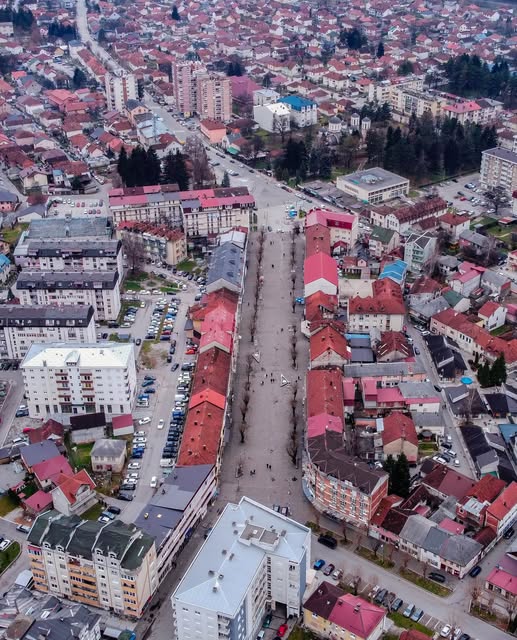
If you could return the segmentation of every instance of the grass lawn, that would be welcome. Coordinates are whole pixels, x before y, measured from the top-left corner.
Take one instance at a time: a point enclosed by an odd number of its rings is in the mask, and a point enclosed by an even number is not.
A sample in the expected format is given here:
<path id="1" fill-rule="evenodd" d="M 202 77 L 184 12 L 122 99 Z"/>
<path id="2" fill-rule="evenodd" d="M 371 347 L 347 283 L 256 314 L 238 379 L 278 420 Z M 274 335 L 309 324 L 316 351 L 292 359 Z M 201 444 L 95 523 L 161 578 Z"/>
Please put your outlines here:
<path id="1" fill-rule="evenodd" d="M 386 569 L 390 569 L 394 567 L 394 562 L 393 562 L 387 558 L 383 558 L 381 554 L 378 558 L 372 550 L 362 547 L 360 547 L 354 551 L 356 554 Z"/>
<path id="2" fill-rule="evenodd" d="M 446 597 L 451 594 L 451 590 L 437 583 L 418 574 L 411 570 L 402 567 L 399 571 L 400 575 L 405 578 L 405 579 L 430 592 L 441 597 Z"/>
<path id="3" fill-rule="evenodd" d="M 0 497 L 0 518 L 6 515 L 16 508 L 18 504 L 8 493 Z"/>
<path id="4" fill-rule="evenodd" d="M 471 614 L 479 618 L 489 622 L 493 622 L 497 621 L 497 616 L 481 607 L 472 604 L 470 611 Z"/>
<path id="5" fill-rule="evenodd" d="M 7 229 L 2 231 L 1 236 L 5 241 L 12 245 L 16 244 L 22 232 L 30 226 L 27 222 L 23 224 L 17 225 L 12 229 Z"/>
<path id="6" fill-rule="evenodd" d="M 194 261 L 190 260 L 187 259 L 177 264 L 177 269 L 178 271 L 191 272 L 194 268 L 196 266 Z"/>
<path id="7" fill-rule="evenodd" d="M 420 442 L 418 446 L 419 453 L 420 452 L 425 453 L 429 453 L 438 451 L 438 446 L 436 443 L 432 442 Z"/>
<path id="8" fill-rule="evenodd" d="M 17 558 L 19 555 L 21 550 L 19 542 L 13 542 L 9 547 L 0 553 L 0 574 L 4 572 Z"/>
<path id="9" fill-rule="evenodd" d="M 79 469 L 84 468 L 88 469 L 90 466 L 90 457 L 91 451 L 93 447 L 93 443 L 84 443 L 86 444 L 70 445 L 69 456 L 73 467 L 77 467 Z"/>
<path id="10" fill-rule="evenodd" d="M 97 520 L 100 516 L 103 510 L 102 504 L 98 503 L 94 505 L 88 510 L 81 515 L 81 519 L 82 518 L 86 520 Z"/>
<path id="11" fill-rule="evenodd" d="M 174 284 L 170 284 L 169 286 L 160 287 L 160 290 L 162 293 L 171 294 L 177 293 L 179 290 L 178 286 Z"/>
<path id="12" fill-rule="evenodd" d="M 299 626 L 295 626 L 289 635 L 289 640 L 312 640 L 317 638 L 317 636 L 307 630 L 303 629 Z"/>
<path id="13" fill-rule="evenodd" d="M 516 229 L 516 224 L 509 224 L 511 225 L 499 226 L 499 225 L 486 229 L 487 233 L 504 242 L 510 242 L 512 234 Z"/>
<path id="14" fill-rule="evenodd" d="M 142 290 L 142 285 L 138 282 L 131 280 L 125 280 L 123 286 L 125 291 L 131 291 L 138 292 Z"/>
<path id="15" fill-rule="evenodd" d="M 417 622 L 415 622 L 405 617 L 401 614 L 397 612 L 392 612 L 387 615 L 394 623 L 397 627 L 405 629 L 414 629 L 420 631 L 426 635 L 432 638 L 434 631 Z"/>
<path id="16" fill-rule="evenodd" d="M 505 333 L 511 329 L 511 326 L 506 324 L 490 332 L 491 336 L 499 336 Z"/>

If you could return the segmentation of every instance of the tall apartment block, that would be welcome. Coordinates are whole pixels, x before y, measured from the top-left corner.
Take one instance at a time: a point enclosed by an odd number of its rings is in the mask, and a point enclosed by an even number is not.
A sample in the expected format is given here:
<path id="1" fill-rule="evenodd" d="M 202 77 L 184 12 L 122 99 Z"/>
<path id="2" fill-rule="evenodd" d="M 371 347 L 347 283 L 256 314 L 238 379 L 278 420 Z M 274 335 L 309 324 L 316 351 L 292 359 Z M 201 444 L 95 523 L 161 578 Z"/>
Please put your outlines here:
<path id="1" fill-rule="evenodd" d="M 178 640 L 244 640 L 256 638 L 268 611 L 274 611 L 278 605 L 282 605 L 282 617 L 300 616 L 310 553 L 310 529 L 246 497 L 242 497 L 239 504 L 227 504 L 219 519 L 171 597 L 176 636 Z"/>
<path id="2" fill-rule="evenodd" d="M 156 566 L 156 553 L 154 539 L 132 524 L 127 525 L 118 519 L 105 524 L 97 521 L 84 521 L 77 516 L 65 516 L 51 509 L 35 520 L 27 539 L 27 549 L 35 588 L 46 593 L 103 609 L 112 610 L 115 614 L 136 619 L 141 617 L 146 605 L 158 587 L 158 576 Z"/>
<path id="3" fill-rule="evenodd" d="M 127 102 L 129 99 L 138 100 L 138 93 L 137 80 L 135 75 L 124 71 L 120 71 L 115 73 L 108 72 L 105 77 L 105 85 L 107 104 L 108 109 L 116 110 L 122 113 Z"/>
<path id="4" fill-rule="evenodd" d="M 212 76 L 208 77 L 197 77 L 197 113 L 201 119 L 209 119 L 221 121 L 225 123 L 230 121 L 232 112 L 232 97 L 231 78 L 224 76 Z"/>
<path id="5" fill-rule="evenodd" d="M 502 186 L 505 190 L 508 196 L 512 196 L 512 193 L 517 190 L 517 135 L 514 139 L 512 150 L 505 149 L 497 147 L 483 151 L 480 172 L 480 182 L 483 188 L 488 188 L 496 186 Z"/>

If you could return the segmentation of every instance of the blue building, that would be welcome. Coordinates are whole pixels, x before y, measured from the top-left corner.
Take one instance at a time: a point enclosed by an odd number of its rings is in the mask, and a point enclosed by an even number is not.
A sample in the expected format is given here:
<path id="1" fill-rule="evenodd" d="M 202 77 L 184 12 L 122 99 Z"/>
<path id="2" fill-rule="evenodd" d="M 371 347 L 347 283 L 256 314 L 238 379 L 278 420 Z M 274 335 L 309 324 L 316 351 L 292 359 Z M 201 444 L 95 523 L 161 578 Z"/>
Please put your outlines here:
<path id="1" fill-rule="evenodd" d="M 297 95 L 291 95 L 279 99 L 279 102 L 287 105 L 290 111 L 291 120 L 300 128 L 311 126 L 317 123 L 317 104 L 313 101 Z"/>

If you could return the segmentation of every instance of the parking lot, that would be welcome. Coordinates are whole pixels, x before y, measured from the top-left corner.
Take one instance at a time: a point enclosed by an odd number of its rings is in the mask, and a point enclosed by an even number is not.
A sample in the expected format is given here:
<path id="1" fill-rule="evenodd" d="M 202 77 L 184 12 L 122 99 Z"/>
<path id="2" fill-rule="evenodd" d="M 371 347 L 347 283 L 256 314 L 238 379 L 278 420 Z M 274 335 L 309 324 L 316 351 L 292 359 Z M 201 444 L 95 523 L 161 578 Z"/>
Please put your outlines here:
<path id="1" fill-rule="evenodd" d="M 48 209 L 48 217 L 63 217 L 68 216 L 76 217 L 108 215 L 109 210 L 107 196 L 107 190 L 101 188 L 100 193 L 69 196 L 51 196 L 52 202 Z"/>

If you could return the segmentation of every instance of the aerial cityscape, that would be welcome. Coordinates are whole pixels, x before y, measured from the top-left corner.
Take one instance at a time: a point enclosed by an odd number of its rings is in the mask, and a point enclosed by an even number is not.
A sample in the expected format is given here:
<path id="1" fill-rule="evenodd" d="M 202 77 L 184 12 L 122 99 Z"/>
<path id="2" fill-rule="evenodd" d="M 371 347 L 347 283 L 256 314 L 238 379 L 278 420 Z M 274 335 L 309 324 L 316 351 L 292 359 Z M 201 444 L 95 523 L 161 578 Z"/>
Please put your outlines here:
<path id="1" fill-rule="evenodd" d="M 495 0 L 367 0 L 275 0 L 231 3 L 146 0 L 5 0 L 0 6 L 0 482 L 0 640 L 505 640 L 517 632 L 517 4 Z"/>

